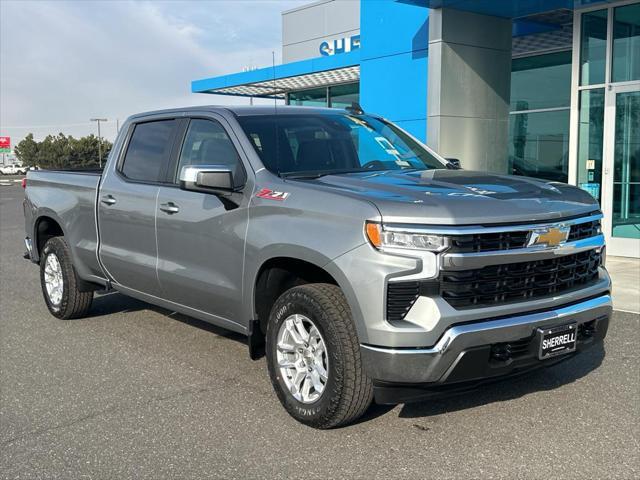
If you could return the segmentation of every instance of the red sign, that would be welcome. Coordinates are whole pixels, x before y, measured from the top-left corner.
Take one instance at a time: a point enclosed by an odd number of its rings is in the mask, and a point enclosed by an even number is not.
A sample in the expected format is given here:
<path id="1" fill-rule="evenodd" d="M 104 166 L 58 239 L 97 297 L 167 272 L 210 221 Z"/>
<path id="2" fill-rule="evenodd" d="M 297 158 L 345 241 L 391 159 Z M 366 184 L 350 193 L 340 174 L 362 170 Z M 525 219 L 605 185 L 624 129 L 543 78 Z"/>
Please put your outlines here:
<path id="1" fill-rule="evenodd" d="M 10 137 L 6 136 L 0 136 L 0 149 L 10 149 L 11 147 L 11 141 Z"/>

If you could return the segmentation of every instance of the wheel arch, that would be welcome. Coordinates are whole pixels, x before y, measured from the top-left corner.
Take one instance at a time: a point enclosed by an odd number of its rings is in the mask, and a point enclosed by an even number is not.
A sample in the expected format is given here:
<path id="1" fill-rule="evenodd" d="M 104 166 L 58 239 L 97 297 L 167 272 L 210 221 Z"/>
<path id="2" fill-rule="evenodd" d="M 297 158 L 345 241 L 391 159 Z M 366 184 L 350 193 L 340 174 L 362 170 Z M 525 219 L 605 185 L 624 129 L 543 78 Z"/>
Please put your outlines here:
<path id="1" fill-rule="evenodd" d="M 56 236 L 66 236 L 62 226 L 62 222 L 53 215 L 48 212 L 44 212 L 34 220 L 33 235 L 33 243 L 35 251 L 37 255 L 37 261 L 39 262 L 42 250 L 49 239 Z"/>
<path id="2" fill-rule="evenodd" d="M 45 245 L 50 238 L 61 236 L 68 238 L 60 220 L 55 216 L 47 212 L 40 215 L 34 220 L 33 237 L 33 242 L 35 257 L 33 262 L 40 264 L 42 251 Z M 84 280 L 78 273 L 76 261 L 72 254 L 70 259 L 73 266 L 74 273 L 79 291 L 84 292 L 94 291 L 104 287 L 102 285 Z"/>
<path id="3" fill-rule="evenodd" d="M 337 280 L 322 266 L 307 259 L 288 256 L 276 256 L 263 261 L 254 278 L 251 294 L 253 317 L 258 323 L 262 334 L 266 333 L 266 327 L 271 309 L 278 297 L 287 290 L 295 286 L 310 283 L 328 283 L 340 286 Z"/>

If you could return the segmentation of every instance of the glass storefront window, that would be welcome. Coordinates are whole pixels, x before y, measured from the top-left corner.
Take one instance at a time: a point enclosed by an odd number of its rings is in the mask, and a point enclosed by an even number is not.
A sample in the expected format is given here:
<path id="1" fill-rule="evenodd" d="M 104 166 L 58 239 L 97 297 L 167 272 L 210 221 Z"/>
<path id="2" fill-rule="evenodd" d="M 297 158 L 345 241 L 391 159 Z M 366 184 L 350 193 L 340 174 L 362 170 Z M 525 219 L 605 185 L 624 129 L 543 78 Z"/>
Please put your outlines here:
<path id="1" fill-rule="evenodd" d="M 517 111 L 557 107 L 569 107 L 570 103 L 571 77 L 571 67 L 572 55 L 571 51 L 519 58 L 512 61 L 511 87 L 511 100 L 510 111 Z"/>
<path id="2" fill-rule="evenodd" d="M 607 27 L 607 9 L 582 14 L 581 38 L 580 53 L 580 85 L 593 85 L 605 83 L 606 51 Z"/>
<path id="3" fill-rule="evenodd" d="M 288 96 L 288 101 L 289 105 L 302 106 L 308 106 L 327 107 L 327 91 L 326 87 L 312 89 L 290 92 Z"/>
<path id="4" fill-rule="evenodd" d="M 640 3 L 614 8 L 613 34 L 612 82 L 619 82 L 636 80 L 640 80 Z"/>
<path id="5" fill-rule="evenodd" d="M 324 87 L 290 92 L 288 95 L 288 104 L 298 106 L 312 106 L 323 107 L 330 106 L 334 108 L 344 108 L 352 105 L 354 102 L 359 103 L 359 83 L 352 83 L 350 84 L 336 85 L 328 88 Z M 328 92 L 329 98 L 327 97 Z"/>
<path id="6" fill-rule="evenodd" d="M 510 171 L 515 174 L 562 182 L 567 182 L 568 176 L 569 123 L 570 109 L 542 112 L 510 114 L 509 143 L 509 155 Z"/>
<path id="7" fill-rule="evenodd" d="M 512 61 L 510 118 L 509 116 L 509 169 L 513 174 L 529 176 L 543 179 L 564 182 L 568 182 L 568 161 L 571 76 L 571 52 L 567 51 L 519 58 Z"/>
<path id="8" fill-rule="evenodd" d="M 617 93 L 616 102 L 614 157 L 612 236 L 620 237 L 640 239 L 640 91 Z"/>
<path id="9" fill-rule="evenodd" d="M 603 149 L 604 119 L 604 89 L 581 90 L 579 100 L 578 158 L 578 185 L 590 193 L 599 201 L 601 193 Z"/>
<path id="10" fill-rule="evenodd" d="M 334 108 L 341 108 L 350 107 L 354 102 L 359 103 L 359 83 L 352 83 L 350 84 L 338 85 L 330 87 L 330 106 Z"/>

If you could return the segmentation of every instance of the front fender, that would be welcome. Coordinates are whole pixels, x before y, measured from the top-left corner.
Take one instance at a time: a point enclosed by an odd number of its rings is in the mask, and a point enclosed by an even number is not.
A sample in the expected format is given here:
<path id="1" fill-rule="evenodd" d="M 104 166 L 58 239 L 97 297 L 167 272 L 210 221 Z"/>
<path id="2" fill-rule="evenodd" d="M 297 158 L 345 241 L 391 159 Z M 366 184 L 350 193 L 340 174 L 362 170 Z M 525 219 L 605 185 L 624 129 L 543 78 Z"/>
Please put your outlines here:
<path id="1" fill-rule="evenodd" d="M 253 257 L 251 262 L 247 262 L 245 269 L 243 292 L 243 318 L 255 319 L 257 315 L 255 301 L 255 291 L 259 273 L 264 265 L 270 260 L 277 258 L 289 258 L 293 260 L 299 260 L 312 264 L 317 267 L 323 269 L 332 260 L 319 252 L 303 246 L 283 243 L 270 244 L 258 252 Z"/>

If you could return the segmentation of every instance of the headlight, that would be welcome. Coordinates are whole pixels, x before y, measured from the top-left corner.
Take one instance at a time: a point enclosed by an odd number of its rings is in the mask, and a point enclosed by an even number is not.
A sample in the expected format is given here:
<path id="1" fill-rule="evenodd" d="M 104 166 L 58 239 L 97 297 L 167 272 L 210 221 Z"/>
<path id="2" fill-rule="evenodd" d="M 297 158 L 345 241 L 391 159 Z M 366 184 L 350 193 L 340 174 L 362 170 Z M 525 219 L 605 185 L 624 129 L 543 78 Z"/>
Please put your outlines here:
<path id="1" fill-rule="evenodd" d="M 443 250 L 448 246 L 445 237 L 438 235 L 385 230 L 380 223 L 371 222 L 367 222 L 365 226 L 366 236 L 373 246 L 381 250 L 394 248 L 401 249 L 424 250 L 426 251 L 439 252 Z"/>

